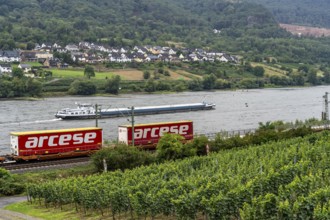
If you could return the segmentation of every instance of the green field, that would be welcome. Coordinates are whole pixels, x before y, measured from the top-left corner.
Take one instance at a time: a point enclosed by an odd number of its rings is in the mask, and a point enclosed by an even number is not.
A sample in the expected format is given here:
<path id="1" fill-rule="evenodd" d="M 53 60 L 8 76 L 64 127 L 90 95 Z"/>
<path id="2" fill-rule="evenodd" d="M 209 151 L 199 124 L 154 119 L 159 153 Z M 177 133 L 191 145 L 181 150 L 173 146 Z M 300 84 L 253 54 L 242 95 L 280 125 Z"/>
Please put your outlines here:
<path id="1" fill-rule="evenodd" d="M 42 66 L 42 64 L 38 62 L 24 62 L 24 64 L 29 64 L 29 65 L 38 67 Z"/>
<path id="2" fill-rule="evenodd" d="M 79 70 L 69 69 L 51 69 L 52 74 L 53 72 L 53 77 L 58 78 L 83 78 L 84 76 L 84 71 L 83 69 Z M 92 78 L 98 79 L 102 79 L 111 78 L 114 74 L 110 72 L 95 72 L 95 77 Z"/>

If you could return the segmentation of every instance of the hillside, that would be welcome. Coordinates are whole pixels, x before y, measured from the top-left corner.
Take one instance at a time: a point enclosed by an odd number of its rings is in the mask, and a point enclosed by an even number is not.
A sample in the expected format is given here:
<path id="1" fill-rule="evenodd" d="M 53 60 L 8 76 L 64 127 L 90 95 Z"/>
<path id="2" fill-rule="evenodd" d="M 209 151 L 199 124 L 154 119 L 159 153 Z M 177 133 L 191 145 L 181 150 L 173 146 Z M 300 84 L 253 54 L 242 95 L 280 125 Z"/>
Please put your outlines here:
<path id="1" fill-rule="evenodd" d="M 0 0 L 0 49 L 4 50 L 16 48 L 25 49 L 33 49 L 36 43 L 58 43 L 62 45 L 84 41 L 93 42 L 109 46 L 125 46 L 148 45 L 171 46 L 179 45 L 190 48 L 202 48 L 236 54 L 241 56 L 245 59 L 252 60 L 258 57 L 275 57 L 279 62 L 316 64 L 327 63 L 330 55 L 330 39 L 297 39 L 284 29 L 280 28 L 277 21 L 286 23 L 290 22 L 277 16 L 280 12 L 286 15 L 274 6 L 281 6 L 288 10 L 293 7 L 293 3 L 284 4 L 279 0 L 271 3 L 267 0 L 252 0 L 238 1 L 216 0 L 158 0 L 73 0 L 69 1 L 57 0 Z M 310 1 L 303 1 L 301 9 L 306 9 L 311 6 Z M 327 8 L 328 3 L 324 2 L 319 6 L 309 8 Z M 316 14 L 305 14 L 316 22 Z M 320 19 L 328 22 L 327 16 L 321 13 Z M 270 8 L 277 17 L 276 21 L 271 13 L 265 6 Z M 255 3 L 263 3 L 263 6 Z"/>
<path id="2" fill-rule="evenodd" d="M 293 25 L 287 24 L 280 24 L 280 26 L 293 34 L 299 36 L 303 36 L 322 37 L 329 37 L 330 35 L 330 29 L 324 28 L 319 28 L 304 26 Z"/>
<path id="3" fill-rule="evenodd" d="M 0 48 L 14 47 L 17 42 L 25 43 L 56 42 L 65 44 L 84 40 L 93 42 L 102 41 L 111 45 L 162 44 L 166 41 L 183 42 L 189 45 L 204 46 L 211 43 L 214 39 L 212 29 L 222 29 L 222 35 L 231 36 L 244 33 L 251 35 L 258 35 L 265 28 L 272 28 L 274 33 L 280 30 L 269 12 L 265 8 L 248 3 L 231 3 L 224 0 L 208 1 L 186 0 L 151 0 L 92 0 L 73 0 L 69 1 L 55 0 L 0 0 L 0 44 Z"/>
<path id="4" fill-rule="evenodd" d="M 291 1 L 283 0 L 245 0 L 246 2 L 257 3 L 263 5 L 271 11 L 278 22 L 287 24 L 291 24 L 307 26 L 320 27 L 330 28 L 330 16 L 329 12 L 330 8 L 330 1 L 326 0 L 289 0 Z"/>

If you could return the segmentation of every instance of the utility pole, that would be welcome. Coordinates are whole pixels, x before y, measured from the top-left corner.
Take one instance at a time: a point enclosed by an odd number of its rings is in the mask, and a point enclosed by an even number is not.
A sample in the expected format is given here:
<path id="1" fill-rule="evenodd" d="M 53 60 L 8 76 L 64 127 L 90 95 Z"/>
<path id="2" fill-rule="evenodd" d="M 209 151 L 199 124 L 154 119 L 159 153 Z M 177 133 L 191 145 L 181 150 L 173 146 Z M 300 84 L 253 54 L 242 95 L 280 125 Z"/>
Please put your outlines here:
<path id="1" fill-rule="evenodd" d="M 95 120 L 96 118 L 95 122 L 95 126 L 98 127 L 98 104 L 95 104 Z"/>
<path id="2" fill-rule="evenodd" d="M 328 93 L 327 91 L 323 97 L 324 99 L 324 112 L 322 112 L 322 120 L 329 121 L 329 110 L 328 103 L 329 105 L 328 97 Z"/>
<path id="3" fill-rule="evenodd" d="M 135 123 L 134 118 L 134 106 L 130 107 L 132 108 L 128 107 L 130 110 L 131 108 L 131 115 L 132 129 L 132 145 L 134 148 L 134 135 L 135 137 L 134 132 L 134 121 Z"/>

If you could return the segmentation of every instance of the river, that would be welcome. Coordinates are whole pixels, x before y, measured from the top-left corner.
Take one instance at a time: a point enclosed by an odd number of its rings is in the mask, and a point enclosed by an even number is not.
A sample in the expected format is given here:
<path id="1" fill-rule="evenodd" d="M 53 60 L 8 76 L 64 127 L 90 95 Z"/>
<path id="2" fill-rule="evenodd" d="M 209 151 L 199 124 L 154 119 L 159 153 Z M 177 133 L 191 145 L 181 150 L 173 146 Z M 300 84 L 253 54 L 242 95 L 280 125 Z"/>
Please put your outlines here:
<path id="1" fill-rule="evenodd" d="M 135 124 L 145 123 L 171 121 L 184 120 L 192 120 L 194 123 L 194 133 L 201 134 L 215 133 L 222 130 L 236 130 L 257 128 L 259 122 L 263 122 L 279 120 L 289 122 L 308 119 L 313 117 L 320 119 L 324 106 L 322 96 L 328 91 L 330 91 L 330 86 L 320 86 L 318 87 L 290 88 L 226 91 L 204 92 L 188 92 L 169 94 L 127 94 L 114 97 L 61 97 L 47 98 L 37 101 L 12 100 L 4 101 L 0 101 L 0 155 L 9 153 L 10 139 L 10 132 L 15 131 L 26 131 L 50 129 L 75 128 L 95 126 L 95 120 L 81 120 L 69 121 L 57 119 L 54 116 L 57 110 L 68 107 L 71 108 L 75 107 L 75 102 L 98 104 L 105 108 L 111 108 L 173 104 L 200 102 L 211 102 L 216 104 L 215 110 L 141 116 L 135 116 Z M 104 140 L 115 140 L 117 137 L 117 125 L 130 124 L 130 117 L 126 117 L 103 119 L 99 120 L 99 126 L 103 128 Z"/>

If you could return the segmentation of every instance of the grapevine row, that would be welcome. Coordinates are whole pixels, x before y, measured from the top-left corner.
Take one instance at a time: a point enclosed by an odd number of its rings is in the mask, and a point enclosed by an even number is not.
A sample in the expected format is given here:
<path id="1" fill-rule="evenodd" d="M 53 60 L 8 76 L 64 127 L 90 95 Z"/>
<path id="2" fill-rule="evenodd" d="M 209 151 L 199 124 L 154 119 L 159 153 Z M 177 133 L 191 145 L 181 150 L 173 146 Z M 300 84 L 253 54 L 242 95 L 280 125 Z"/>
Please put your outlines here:
<path id="1" fill-rule="evenodd" d="M 52 206 L 60 208 L 66 205 L 71 205 L 79 212 L 91 212 L 110 213 L 115 218 L 123 213 L 136 217 L 173 216 L 182 219 L 194 219 L 200 216 L 210 219 L 303 219 L 313 218 L 327 219 L 329 211 L 329 205 L 330 165 L 329 161 L 330 151 L 330 135 L 328 131 L 303 138 L 299 138 L 242 149 L 237 149 L 225 151 L 205 157 L 196 157 L 183 160 L 133 169 L 123 172 L 119 171 L 86 177 L 79 177 L 62 180 L 47 182 L 41 184 L 28 186 L 28 197 L 31 202 L 42 203 L 47 207 Z"/>

